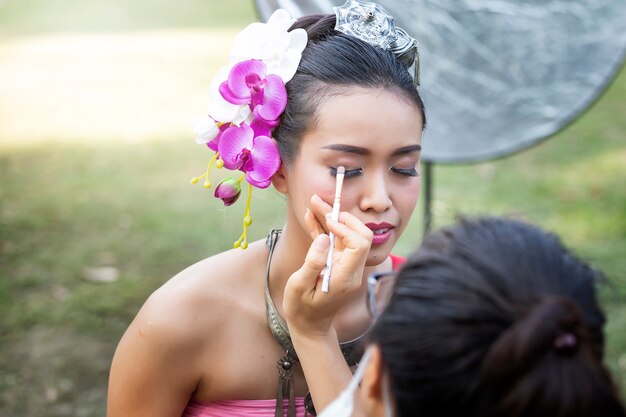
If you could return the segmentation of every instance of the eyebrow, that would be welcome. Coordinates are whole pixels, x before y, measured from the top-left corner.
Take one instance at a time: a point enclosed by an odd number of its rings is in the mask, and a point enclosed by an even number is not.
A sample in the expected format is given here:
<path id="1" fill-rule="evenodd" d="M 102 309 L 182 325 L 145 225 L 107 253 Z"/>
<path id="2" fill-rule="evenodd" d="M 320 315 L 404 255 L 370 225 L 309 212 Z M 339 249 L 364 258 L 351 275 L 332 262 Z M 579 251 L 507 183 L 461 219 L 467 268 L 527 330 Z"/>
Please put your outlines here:
<path id="1" fill-rule="evenodd" d="M 372 152 L 369 149 L 352 145 L 342 144 L 332 144 L 321 147 L 323 149 L 327 149 L 336 151 L 341 152 L 354 154 L 361 155 L 368 155 Z M 422 149 L 421 145 L 418 144 L 414 145 L 410 145 L 399 148 L 395 150 L 392 154 L 392 156 L 397 156 L 419 151 Z"/>

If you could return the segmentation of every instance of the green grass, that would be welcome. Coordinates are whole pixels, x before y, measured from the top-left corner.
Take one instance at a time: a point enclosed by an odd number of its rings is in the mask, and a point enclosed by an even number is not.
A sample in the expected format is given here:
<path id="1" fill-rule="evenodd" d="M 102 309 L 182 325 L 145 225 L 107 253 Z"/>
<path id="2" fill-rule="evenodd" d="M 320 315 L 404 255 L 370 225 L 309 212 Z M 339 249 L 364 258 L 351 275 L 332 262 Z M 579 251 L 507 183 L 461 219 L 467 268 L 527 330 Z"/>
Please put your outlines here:
<path id="1" fill-rule="evenodd" d="M 112 138 L 108 141 L 85 138 L 69 140 L 59 131 L 44 139 L 23 141 L 4 133 L 0 125 L 0 415 L 103 416 L 108 368 L 117 341 L 149 293 L 178 271 L 197 260 L 230 247 L 239 232 L 242 201 L 226 211 L 201 185 L 189 186 L 189 179 L 201 171 L 206 158 L 183 127 L 175 134 L 153 135 L 149 141 Z M 477 165 L 434 167 L 434 218 L 436 227 L 452 222 L 457 214 L 497 214 L 521 216 L 561 235 L 564 242 L 607 274 L 610 284 L 601 290 L 601 298 L 608 315 L 607 362 L 626 395 L 626 142 L 626 70 L 622 72 L 608 92 L 588 113 L 561 133 L 538 146 L 508 158 Z M 0 4 L 0 35 L 64 31 L 102 31 L 156 29 L 165 27 L 226 28 L 231 31 L 254 18 L 250 1 L 215 2 L 211 0 L 186 2 L 183 10 L 174 2 L 157 1 L 109 2 L 82 2 L 58 1 L 10 0 Z M 280 226 L 283 198 L 270 189 L 254 195 L 252 239 L 262 238 L 270 227 Z M 119 279 L 111 283 L 95 283 L 85 279 L 85 267 L 111 266 L 119 270 Z M 406 255 L 421 239 L 421 210 L 417 212 L 397 251 Z M 180 70 L 194 89 L 203 89 L 208 81 L 201 62 Z M 104 20 L 97 7 L 109 7 L 124 18 Z M 184 96 L 169 100 L 173 108 L 184 102 Z M 144 113 L 154 109 L 147 96 Z M 156 90 L 148 82 L 142 93 Z M 165 110 L 154 120 L 168 116 Z M 65 19 L 71 6 L 71 21 Z M 176 70 L 167 64 L 168 74 Z M 118 107 L 132 112 L 130 106 Z M 33 120 L 47 115 L 33 115 Z"/>

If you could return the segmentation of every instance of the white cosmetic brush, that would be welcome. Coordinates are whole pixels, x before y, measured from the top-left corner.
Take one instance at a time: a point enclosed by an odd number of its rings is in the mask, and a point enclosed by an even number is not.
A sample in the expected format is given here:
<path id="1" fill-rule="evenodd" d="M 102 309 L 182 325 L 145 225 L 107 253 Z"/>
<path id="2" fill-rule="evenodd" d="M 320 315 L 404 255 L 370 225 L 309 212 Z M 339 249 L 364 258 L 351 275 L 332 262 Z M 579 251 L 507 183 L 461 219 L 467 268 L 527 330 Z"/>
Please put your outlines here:
<path id="1" fill-rule="evenodd" d="M 339 217 L 341 193 L 345 172 L 345 167 L 339 166 L 336 173 L 336 188 L 334 201 L 332 209 L 331 219 L 337 222 Z M 322 292 L 328 292 L 329 290 L 330 273 L 332 265 L 333 256 L 335 239 L 335 235 L 331 232 L 329 233 L 330 245 L 324 270 L 322 284 Z"/>

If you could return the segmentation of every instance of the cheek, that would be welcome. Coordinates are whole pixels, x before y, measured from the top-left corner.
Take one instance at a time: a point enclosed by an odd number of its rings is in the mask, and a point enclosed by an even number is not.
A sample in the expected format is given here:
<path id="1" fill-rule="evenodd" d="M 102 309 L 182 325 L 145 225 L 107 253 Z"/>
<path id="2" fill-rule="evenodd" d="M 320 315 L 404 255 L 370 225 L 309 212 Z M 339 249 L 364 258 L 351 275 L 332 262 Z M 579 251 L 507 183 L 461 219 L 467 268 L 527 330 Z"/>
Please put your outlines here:
<path id="1" fill-rule="evenodd" d="M 336 185 L 335 178 L 329 175 L 327 179 L 319 178 L 311 181 L 313 189 L 311 195 L 316 194 L 329 205 L 332 206 L 335 199 L 335 187 Z"/>
<path id="2" fill-rule="evenodd" d="M 419 176 L 415 181 L 408 185 L 397 191 L 396 198 L 394 204 L 401 213 L 410 216 L 415 208 L 418 200 L 421 187 L 421 179 Z"/>
<path id="3" fill-rule="evenodd" d="M 316 172 L 302 172 L 297 174 L 300 180 L 299 193 L 305 204 L 308 207 L 311 198 L 315 193 L 325 202 L 332 206 L 334 199 L 334 195 L 336 183 L 335 177 L 330 176 L 327 171 L 316 170 Z"/>

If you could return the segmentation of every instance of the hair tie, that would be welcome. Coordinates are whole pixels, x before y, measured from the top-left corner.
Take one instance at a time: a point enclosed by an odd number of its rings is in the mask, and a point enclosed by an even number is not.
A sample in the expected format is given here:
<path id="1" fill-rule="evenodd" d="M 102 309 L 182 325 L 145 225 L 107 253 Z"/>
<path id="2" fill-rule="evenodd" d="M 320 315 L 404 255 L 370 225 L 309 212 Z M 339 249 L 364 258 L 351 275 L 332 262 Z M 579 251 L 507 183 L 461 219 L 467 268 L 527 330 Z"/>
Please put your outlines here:
<path id="1" fill-rule="evenodd" d="M 565 332 L 556 336 L 553 343 L 554 348 L 557 352 L 562 353 L 570 353 L 577 349 L 578 345 L 578 339 L 576 335 L 570 332 Z"/>

